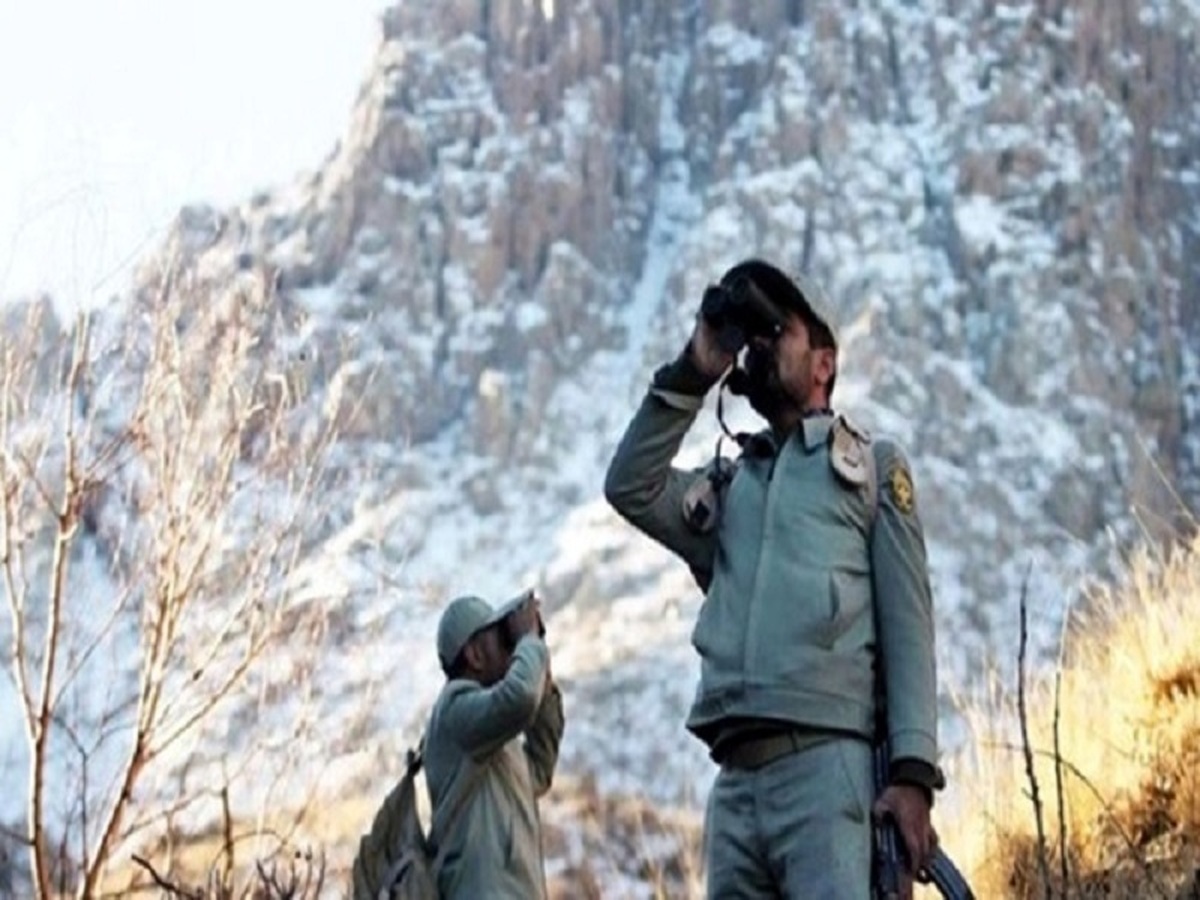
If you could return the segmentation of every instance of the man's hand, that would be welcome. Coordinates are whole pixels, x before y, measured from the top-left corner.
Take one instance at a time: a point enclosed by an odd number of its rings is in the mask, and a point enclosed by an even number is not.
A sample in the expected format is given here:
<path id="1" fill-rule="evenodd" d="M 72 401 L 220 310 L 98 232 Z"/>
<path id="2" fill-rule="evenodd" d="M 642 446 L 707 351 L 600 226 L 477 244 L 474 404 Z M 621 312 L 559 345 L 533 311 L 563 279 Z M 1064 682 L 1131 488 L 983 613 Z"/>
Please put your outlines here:
<path id="1" fill-rule="evenodd" d="M 716 332 L 701 316 L 697 317 L 690 343 L 690 352 L 692 361 L 700 372 L 715 381 L 734 363 L 736 355 L 724 352 L 717 343 Z"/>
<path id="2" fill-rule="evenodd" d="M 873 809 L 873 814 L 878 818 L 889 816 L 894 820 L 907 852 L 908 876 L 902 886 L 902 896 L 910 899 L 912 895 L 912 879 L 928 866 L 938 843 L 938 836 L 930 821 L 930 805 L 924 792 L 919 787 L 903 784 L 894 784 L 887 787 L 878 798 Z"/>
<path id="3" fill-rule="evenodd" d="M 504 625 L 514 645 L 524 636 L 528 634 L 538 635 L 541 623 L 540 612 L 540 606 L 535 596 L 531 593 L 528 598 L 509 614 L 504 621 Z"/>

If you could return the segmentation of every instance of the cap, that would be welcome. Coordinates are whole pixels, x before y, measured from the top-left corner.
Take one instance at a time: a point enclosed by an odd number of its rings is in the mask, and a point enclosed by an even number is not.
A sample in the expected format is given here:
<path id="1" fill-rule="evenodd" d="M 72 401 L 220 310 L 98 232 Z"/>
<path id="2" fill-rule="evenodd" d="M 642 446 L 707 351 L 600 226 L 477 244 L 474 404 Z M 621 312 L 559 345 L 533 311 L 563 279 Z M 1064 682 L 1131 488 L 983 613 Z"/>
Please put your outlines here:
<path id="1" fill-rule="evenodd" d="M 461 596 L 453 600 L 444 611 L 439 622 L 437 634 L 437 648 L 439 659 L 444 670 L 450 670 L 463 648 L 474 635 L 485 629 L 502 621 L 532 595 L 532 591 L 526 591 L 497 608 L 493 608 L 486 600 L 474 595 Z"/>
<path id="2" fill-rule="evenodd" d="M 463 648 L 474 635 L 500 620 L 497 611 L 486 601 L 480 597 L 468 595 L 455 598 L 443 612 L 437 629 L 437 651 L 443 669 L 449 670 L 457 659 Z"/>
<path id="3" fill-rule="evenodd" d="M 796 313 L 810 329 L 814 326 L 823 331 L 833 349 L 837 351 L 837 336 L 831 315 L 831 307 L 824 291 L 811 279 L 802 273 L 788 274 L 772 264 L 759 259 L 747 259 L 735 265 L 725 272 L 721 279 L 722 284 L 728 284 L 738 277 L 748 277 L 774 303 L 783 309 Z"/>

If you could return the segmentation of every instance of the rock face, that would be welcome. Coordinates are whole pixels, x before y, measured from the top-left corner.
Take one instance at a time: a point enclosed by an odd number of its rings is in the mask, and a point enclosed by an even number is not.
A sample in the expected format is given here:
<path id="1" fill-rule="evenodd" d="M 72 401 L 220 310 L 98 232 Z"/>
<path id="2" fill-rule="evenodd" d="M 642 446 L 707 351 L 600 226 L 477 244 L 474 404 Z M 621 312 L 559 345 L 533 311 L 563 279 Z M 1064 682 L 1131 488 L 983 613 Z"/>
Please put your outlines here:
<path id="1" fill-rule="evenodd" d="M 682 347 L 703 286 L 740 258 L 757 254 L 811 272 L 833 296 L 842 337 L 839 404 L 906 442 L 913 456 L 939 602 L 942 664 L 949 687 L 968 687 L 982 659 L 1015 657 L 1016 600 L 1025 581 L 1050 641 L 1078 578 L 1133 538 L 1179 524 L 1177 497 L 1194 509 L 1200 498 L 1200 91 L 1196 8 L 1119 0 L 826 4 L 789 0 L 673 4 L 632 0 L 400 2 L 384 14 L 377 58 L 337 148 L 311 178 L 230 211 L 190 210 L 180 219 L 169 250 L 216 280 L 253 267 L 276 277 L 284 339 L 297 347 L 294 376 L 314 405 L 339 415 L 342 465 L 371 473 L 345 507 L 381 516 L 377 542 L 328 549 L 335 565 L 400 572 L 357 612 L 389 622 L 399 668 L 429 666 L 436 604 L 458 589 L 503 596 L 530 581 L 542 584 L 580 725 L 566 752 L 568 765 L 615 770 L 645 790 L 681 791 L 654 780 L 654 764 L 604 736 L 633 723 L 663 723 L 661 741 L 678 741 L 695 667 L 686 637 L 699 596 L 678 565 L 615 520 L 599 499 L 604 466 L 652 370 Z M 432 674 L 384 716 L 411 730 L 437 683 Z M 706 415 L 687 461 L 712 453 L 716 423 Z M 329 703 L 357 690 L 331 661 Z"/>

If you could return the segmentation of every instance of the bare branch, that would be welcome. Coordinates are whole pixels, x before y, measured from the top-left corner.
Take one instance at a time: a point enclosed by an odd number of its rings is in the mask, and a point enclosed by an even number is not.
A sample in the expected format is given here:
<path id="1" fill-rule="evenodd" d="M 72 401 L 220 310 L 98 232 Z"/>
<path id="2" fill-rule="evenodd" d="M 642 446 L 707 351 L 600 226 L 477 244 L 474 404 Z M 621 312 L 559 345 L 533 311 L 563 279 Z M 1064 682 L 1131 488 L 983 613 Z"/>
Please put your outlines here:
<path id="1" fill-rule="evenodd" d="M 1019 609 L 1019 623 L 1020 627 L 1018 661 L 1018 708 L 1027 777 L 1030 785 L 1030 795 L 1035 814 L 1038 848 L 1038 860 L 1047 900 L 1052 900 L 1053 896 L 1052 884 L 1050 879 L 1042 809 L 1029 736 L 1027 712 L 1025 701 L 1025 655 L 1028 635 L 1027 628 L 1027 592 L 1029 576 L 1032 569 L 1032 562 L 1022 584 Z"/>
<path id="2" fill-rule="evenodd" d="M 61 703 L 66 692 L 70 689 L 93 655 L 107 640 L 127 609 L 132 593 L 127 589 L 121 591 L 113 605 L 111 612 L 104 622 L 74 661 L 70 669 L 61 677 L 58 691 L 52 703 L 52 707 L 57 708 Z"/>
<path id="3" fill-rule="evenodd" d="M 1 553 L 12 628 L 11 676 L 22 700 L 31 758 L 26 837 L 38 892 L 46 896 L 53 880 L 83 896 L 98 896 L 114 853 L 158 819 L 150 809 L 207 813 L 213 797 L 220 797 L 225 836 L 222 884 L 232 886 L 239 796 L 234 780 L 245 778 L 260 741 L 220 776 L 215 794 L 198 793 L 193 779 L 177 778 L 202 757 L 180 745 L 221 705 L 251 703 L 253 669 L 285 631 L 322 612 L 313 598 L 293 609 L 299 561 L 323 512 L 321 459 L 337 436 L 324 420 L 315 433 L 288 425 L 293 410 L 265 386 L 274 364 L 264 325 L 271 313 L 268 293 L 204 294 L 195 274 L 171 263 L 156 286 L 157 298 L 140 295 L 146 316 L 125 319 L 124 360 L 92 352 L 91 319 L 30 346 L 6 345 L 0 418 Z M 111 585 L 82 601 L 71 563 L 78 540 L 95 535 Z M 107 648 L 130 667 L 115 666 L 128 689 L 94 697 L 88 678 L 109 677 Z M 62 411 L 56 423 L 42 421 L 48 398 Z M 58 753 L 65 735 L 76 752 Z"/>
<path id="4" fill-rule="evenodd" d="M 167 880 L 157 872 L 153 866 L 144 858 L 136 854 L 132 854 L 133 861 L 147 871 L 157 886 L 172 896 L 181 897 L 187 900 L 203 900 L 202 892 L 193 893 Z"/>

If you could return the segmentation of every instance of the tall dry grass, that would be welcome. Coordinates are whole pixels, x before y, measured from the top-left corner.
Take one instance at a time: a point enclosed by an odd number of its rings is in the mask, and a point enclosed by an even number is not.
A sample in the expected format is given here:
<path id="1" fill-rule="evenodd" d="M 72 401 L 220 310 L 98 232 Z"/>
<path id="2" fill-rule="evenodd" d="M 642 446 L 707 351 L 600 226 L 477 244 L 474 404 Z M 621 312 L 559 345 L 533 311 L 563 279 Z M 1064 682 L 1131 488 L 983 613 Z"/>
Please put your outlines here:
<path id="1" fill-rule="evenodd" d="M 1027 678 L 1022 694 L 998 689 L 965 711 L 972 735 L 968 751 L 949 765 L 959 792 L 953 809 L 940 811 L 939 829 L 981 898 L 1200 898 L 1200 593 L 1200 540 L 1199 536 L 1159 557 L 1145 550 L 1133 558 L 1119 587 L 1093 592 L 1065 628 L 1058 671 Z M 1024 700 L 1024 728 L 1018 711 Z"/>

